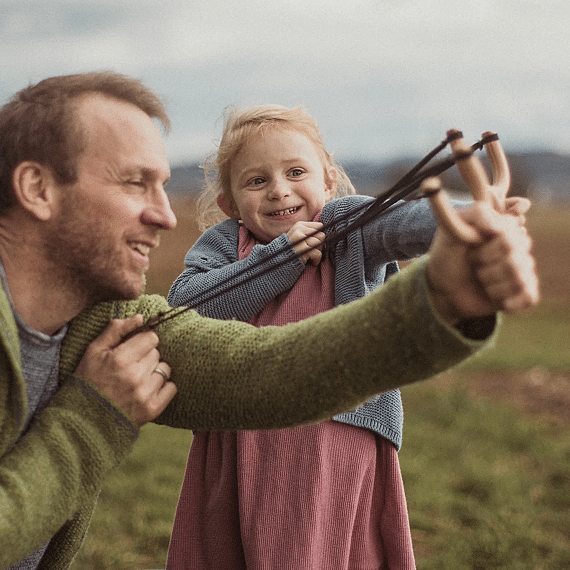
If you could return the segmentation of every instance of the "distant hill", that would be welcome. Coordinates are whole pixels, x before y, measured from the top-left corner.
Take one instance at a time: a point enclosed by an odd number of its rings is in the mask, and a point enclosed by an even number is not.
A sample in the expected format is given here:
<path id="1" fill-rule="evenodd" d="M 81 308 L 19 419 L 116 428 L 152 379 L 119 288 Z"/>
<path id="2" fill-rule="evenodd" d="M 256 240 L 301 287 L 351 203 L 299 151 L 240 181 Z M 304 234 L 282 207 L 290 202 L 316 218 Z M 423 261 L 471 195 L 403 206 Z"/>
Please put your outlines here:
<path id="1" fill-rule="evenodd" d="M 526 195 L 536 203 L 545 203 L 549 204 L 564 203 L 570 204 L 570 156 L 551 152 L 510 153 L 508 157 L 511 169 L 512 183 L 511 194 Z M 350 161 L 342 164 L 357 190 L 361 194 L 375 195 L 393 185 L 418 159 L 410 158 L 393 161 L 380 162 Z M 168 189 L 170 194 L 190 193 L 197 194 L 203 186 L 203 172 L 197 163 L 189 163 L 174 167 Z M 444 186 L 463 192 L 466 188 L 456 169 L 452 168 L 442 176 Z"/>
<path id="2" fill-rule="evenodd" d="M 202 168 L 196 163 L 189 163 L 172 167 L 171 172 L 171 177 L 167 189 L 170 194 L 178 194 L 182 193 L 197 194 L 203 187 L 204 174 Z"/>

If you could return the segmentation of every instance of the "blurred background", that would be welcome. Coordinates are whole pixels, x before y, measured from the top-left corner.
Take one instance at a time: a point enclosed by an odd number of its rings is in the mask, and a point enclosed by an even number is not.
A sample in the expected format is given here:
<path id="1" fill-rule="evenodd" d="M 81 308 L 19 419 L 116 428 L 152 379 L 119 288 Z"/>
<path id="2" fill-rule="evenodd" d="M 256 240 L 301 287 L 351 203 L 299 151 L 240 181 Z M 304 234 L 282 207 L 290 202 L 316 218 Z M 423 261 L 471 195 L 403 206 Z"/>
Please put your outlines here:
<path id="1" fill-rule="evenodd" d="M 407 166 L 439 143 L 449 128 L 460 128 L 471 143 L 487 130 L 497 131 L 511 163 L 514 193 L 527 195 L 535 202 L 528 219 L 542 281 L 543 303 L 528 314 L 506 317 L 498 345 L 468 367 L 403 391 L 406 422 L 400 459 L 407 491 L 418 569 L 570 569 L 570 290 L 570 129 L 567 115 L 570 108 L 570 3 L 550 0 L 458 3 L 450 0 L 351 0 L 259 0 L 191 2 L 174 0 L 125 2 L 114 0 L 0 0 L 0 98 L 4 103 L 12 93 L 47 76 L 108 68 L 140 78 L 164 98 L 174 126 L 165 143 L 174 170 L 169 190 L 180 226 L 165 236 L 153 259 L 148 291 L 165 294 L 183 266 L 183 256 L 198 235 L 194 217 L 194 200 L 201 184 L 200 161 L 215 148 L 225 107 L 269 103 L 305 106 L 320 125 L 328 149 L 344 165 L 360 193 L 375 194 L 389 186 Z M 147 426 L 129 460 L 107 481 L 91 530 L 73 570 L 138 570 L 163 567 L 169 534 L 191 435 L 185 431 Z M 451 176 L 449 184 L 462 191 L 461 182 Z"/>

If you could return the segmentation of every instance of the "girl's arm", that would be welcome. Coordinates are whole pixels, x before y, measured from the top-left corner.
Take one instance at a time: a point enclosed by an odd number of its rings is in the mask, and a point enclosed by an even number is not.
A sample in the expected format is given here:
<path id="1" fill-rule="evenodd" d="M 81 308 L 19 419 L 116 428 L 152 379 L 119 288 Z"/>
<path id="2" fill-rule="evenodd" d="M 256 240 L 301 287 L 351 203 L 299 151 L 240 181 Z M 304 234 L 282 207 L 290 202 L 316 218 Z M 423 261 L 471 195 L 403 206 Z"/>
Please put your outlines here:
<path id="1" fill-rule="evenodd" d="M 189 305 L 205 316 L 224 320 L 233 318 L 246 321 L 261 310 L 270 301 L 283 292 L 291 288 L 304 270 L 305 265 L 294 249 L 286 235 L 282 235 L 266 245 L 256 245 L 248 257 L 238 261 L 238 239 L 239 227 L 236 220 L 227 220 L 207 230 L 188 252 L 185 258 L 185 269 L 173 284 L 168 296 L 168 303 L 173 306 Z M 247 271 L 264 259 L 268 259 L 268 263 L 273 266 L 271 271 L 246 282 L 254 273 Z M 225 291 L 212 300 L 200 303 L 205 294 L 221 290 Z M 283 252 L 275 257 L 270 256 L 277 251 Z M 267 264 L 263 264 L 260 268 L 266 268 Z"/>
<path id="2" fill-rule="evenodd" d="M 362 231 L 366 256 L 385 262 L 400 260 L 409 260 L 424 254 L 428 251 L 436 232 L 437 221 L 427 198 L 406 202 L 400 202 L 364 227 Z M 525 214 L 530 207 L 530 200 L 518 197 L 506 198 L 504 206 L 505 212 L 517 218 L 521 225 L 525 225 Z M 459 210 L 468 207 L 473 201 L 461 200 L 451 200 L 452 205 Z"/>
<path id="3" fill-rule="evenodd" d="M 399 202 L 363 228 L 363 236 L 366 255 L 382 262 L 388 262 L 398 260 L 408 260 L 424 254 L 428 251 L 437 228 L 437 223 L 427 199 L 407 202 Z"/>
<path id="4" fill-rule="evenodd" d="M 366 258 L 373 259 L 375 263 L 387 263 L 398 260 L 409 260 L 427 252 L 435 234 L 437 223 L 427 200 L 416 200 L 408 202 L 399 202 L 369 222 L 360 229 Z M 373 198 L 366 196 L 349 196 L 329 203 L 325 208 L 331 208 L 328 212 L 323 211 L 323 219 L 336 218 L 347 214 L 366 202 L 372 202 Z M 456 201 L 455 206 L 465 206 L 469 203 Z M 352 222 L 358 214 L 354 215 L 344 224 Z"/>

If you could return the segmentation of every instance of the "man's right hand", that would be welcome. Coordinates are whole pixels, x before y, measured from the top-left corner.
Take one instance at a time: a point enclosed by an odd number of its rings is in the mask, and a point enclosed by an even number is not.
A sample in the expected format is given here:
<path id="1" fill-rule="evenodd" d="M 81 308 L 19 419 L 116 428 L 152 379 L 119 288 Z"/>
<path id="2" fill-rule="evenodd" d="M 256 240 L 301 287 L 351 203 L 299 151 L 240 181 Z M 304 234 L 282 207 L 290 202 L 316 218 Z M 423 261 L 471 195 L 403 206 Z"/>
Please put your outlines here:
<path id="1" fill-rule="evenodd" d="M 122 339 L 129 333 L 144 324 L 141 314 L 124 320 L 112 320 L 107 328 L 88 347 L 75 373 L 91 382 L 108 398 L 123 410 L 126 415 L 140 427 L 160 415 L 175 395 L 177 390 L 173 382 L 169 381 L 171 370 L 168 364 L 160 360 L 158 348 L 159 338 L 153 331 L 142 332 L 121 343 Z M 163 371 L 165 376 L 158 372 L 157 368 Z"/>
<path id="2" fill-rule="evenodd" d="M 540 299 L 539 282 L 534 259 L 531 253 L 532 241 L 519 217 L 494 211 L 489 204 L 478 202 L 458 211 L 458 215 L 481 235 L 481 243 L 467 244 L 440 226 L 432 245 L 426 271 L 431 297 L 440 316 L 453 325 L 461 319 L 488 315 L 497 311 L 518 312 L 536 305 Z"/>

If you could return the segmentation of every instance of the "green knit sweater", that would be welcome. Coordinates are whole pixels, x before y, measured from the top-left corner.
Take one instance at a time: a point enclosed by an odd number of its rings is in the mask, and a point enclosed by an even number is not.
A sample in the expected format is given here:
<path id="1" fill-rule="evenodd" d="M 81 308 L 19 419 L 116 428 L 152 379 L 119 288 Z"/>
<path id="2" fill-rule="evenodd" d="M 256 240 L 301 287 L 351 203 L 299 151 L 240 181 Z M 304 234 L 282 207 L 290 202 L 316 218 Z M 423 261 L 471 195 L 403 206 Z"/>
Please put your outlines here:
<path id="1" fill-rule="evenodd" d="M 486 341 L 471 341 L 436 318 L 426 293 L 424 263 L 421 259 L 370 296 L 304 321 L 280 327 L 257 328 L 241 322 L 212 320 L 189 311 L 159 327 L 161 357 L 172 366 L 172 378 L 179 392 L 157 422 L 175 427 L 210 430 L 282 427 L 326 419 L 361 404 L 376 393 L 426 378 L 452 367 L 493 340 L 494 331 Z M 41 564 L 40 569 L 66 569 L 84 538 L 95 502 L 107 473 L 119 464 L 131 450 L 139 431 L 132 422 L 88 382 L 72 375 L 87 345 L 106 327 L 110 319 L 142 313 L 146 318 L 168 308 L 165 298 L 145 295 L 135 301 L 101 303 L 73 319 L 63 345 L 60 369 L 60 389 L 19 440 L 26 404 L 25 386 L 20 369 L 20 356 L 16 326 L 5 293 L 0 290 L 0 337 L 2 343 L 0 377 L 0 569 L 18 561 L 52 538 Z"/>

